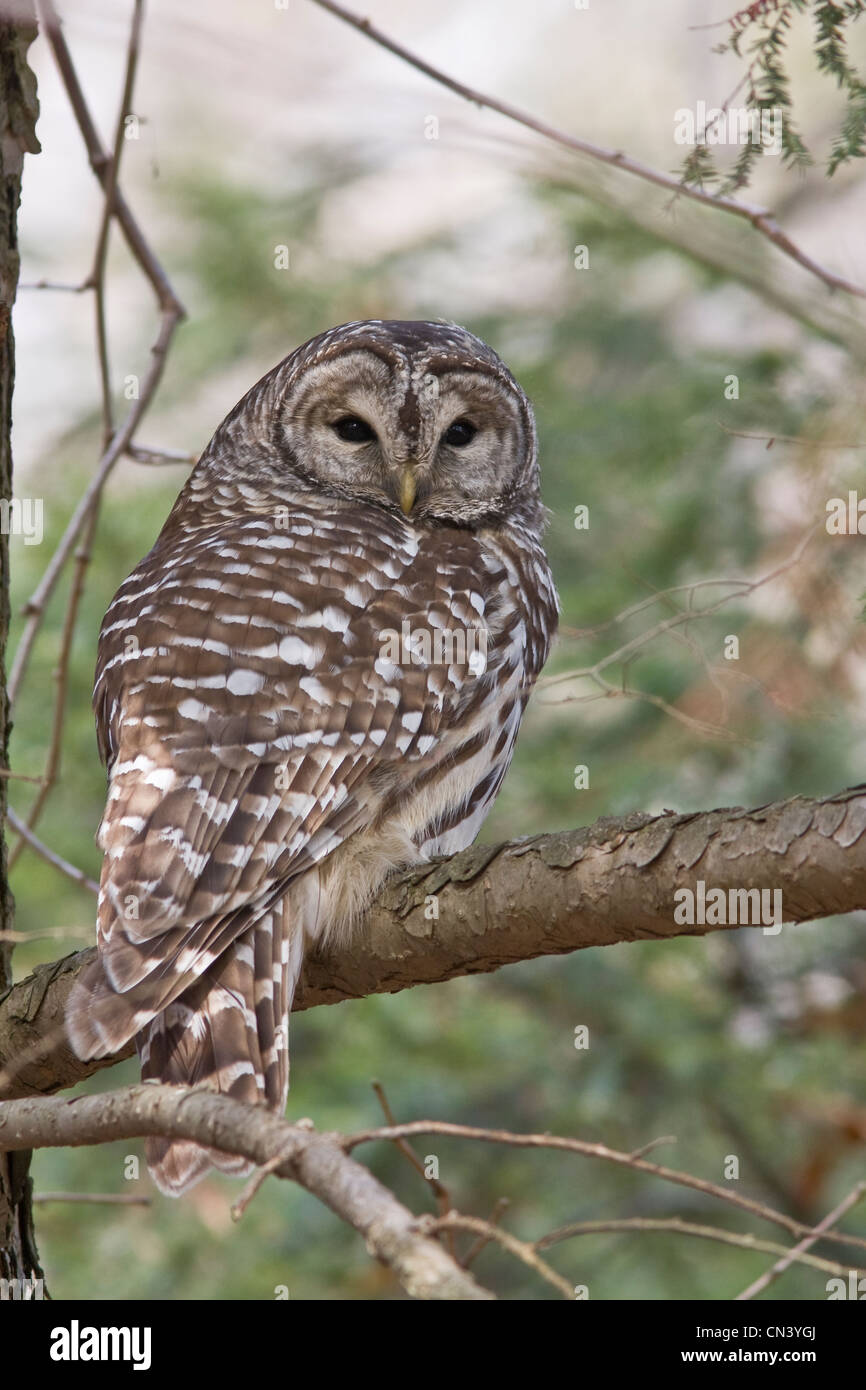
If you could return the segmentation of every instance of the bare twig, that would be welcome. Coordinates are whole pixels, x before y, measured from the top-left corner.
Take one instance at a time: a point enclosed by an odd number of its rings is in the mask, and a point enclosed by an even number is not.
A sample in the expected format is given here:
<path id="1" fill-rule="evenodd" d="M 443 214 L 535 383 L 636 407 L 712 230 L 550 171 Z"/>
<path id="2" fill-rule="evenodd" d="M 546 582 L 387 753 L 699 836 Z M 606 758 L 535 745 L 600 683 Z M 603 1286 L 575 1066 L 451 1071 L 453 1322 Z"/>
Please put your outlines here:
<path id="1" fill-rule="evenodd" d="M 6 814 L 9 822 L 27 844 L 44 859 L 65 875 L 94 894 L 98 894 L 99 886 L 81 870 L 64 859 L 40 840 L 10 806 Z"/>
<path id="2" fill-rule="evenodd" d="M 635 1217 L 619 1219 L 577 1222 L 560 1227 L 534 1242 L 535 1248 L 541 1250 L 563 1241 L 586 1235 L 607 1234 L 627 1234 L 650 1232 L 680 1235 L 713 1241 L 733 1246 L 744 1250 L 791 1257 L 790 1261 L 801 1262 L 829 1274 L 845 1277 L 853 1267 L 849 1264 L 841 1264 L 805 1254 L 798 1245 L 794 1251 L 775 1242 L 762 1239 L 748 1232 L 740 1233 L 713 1226 L 707 1226 L 684 1221 L 678 1217 L 670 1218 L 654 1218 Z M 857 1268 L 856 1273 L 866 1273 Z"/>
<path id="3" fill-rule="evenodd" d="M 749 586 L 750 580 L 724 577 L 720 578 L 699 580 L 654 591 L 651 595 L 635 602 L 611 617 L 589 627 L 576 628 L 561 624 L 557 634 L 562 638 L 578 640 L 602 634 L 613 626 L 622 625 L 630 618 L 655 605 L 679 594 L 691 595 L 704 588 L 713 587 L 734 587 L 738 592 L 728 597 L 735 597 Z"/>
<path id="4" fill-rule="evenodd" d="M 483 1238 L 486 1243 L 493 1241 L 531 1268 L 556 1289 L 565 1299 L 574 1299 L 574 1287 L 539 1256 L 534 1245 L 523 1241 L 483 1218 L 463 1215 L 453 1211 L 437 1218 L 430 1215 L 419 1217 L 416 1223 L 417 1229 L 427 1235 L 440 1231 L 467 1230 Z"/>
<path id="5" fill-rule="evenodd" d="M 139 1196 L 131 1194 L 120 1194 L 48 1192 L 33 1195 L 33 1204 L 60 1203 L 109 1205 L 142 1206 L 149 1208 L 152 1204 L 152 1198 L 145 1196 Z"/>
<path id="6" fill-rule="evenodd" d="M 549 1149 L 575 1153 L 632 1169 L 674 1184 L 698 1191 L 704 1195 L 737 1207 L 758 1218 L 782 1227 L 794 1235 L 828 1239 L 866 1249 L 866 1238 L 829 1231 L 818 1231 L 769 1206 L 686 1172 L 655 1164 L 603 1145 L 568 1137 L 545 1134 L 519 1134 L 501 1130 L 486 1129 L 440 1121 L 418 1121 L 382 1129 L 363 1131 L 347 1136 L 343 1142 L 347 1153 L 363 1143 L 392 1140 L 425 1134 L 497 1144 L 513 1147 Z"/>
<path id="7" fill-rule="evenodd" d="M 840 1234 L 832 1229 L 845 1214 L 861 1201 L 866 1192 L 866 1181 L 861 1181 L 852 1190 L 832 1211 L 791 1250 L 785 1253 L 777 1263 L 751 1284 L 737 1296 L 737 1301 L 748 1300 L 764 1290 L 784 1273 L 795 1260 L 802 1258 L 805 1252 L 820 1239 L 840 1239 Z M 862 1243 L 858 1241 L 850 1243 Z"/>
<path id="8" fill-rule="evenodd" d="M 549 703 L 566 704 L 591 703 L 603 698 L 636 700 L 653 706 L 669 717 L 703 737 L 721 739 L 733 743 L 748 743 L 752 741 L 720 724 L 711 722 L 686 713 L 659 695 L 629 686 L 624 679 L 621 687 L 616 687 L 596 673 L 590 677 L 600 693 L 579 696 L 567 695 L 560 700 Z"/>
<path id="9" fill-rule="evenodd" d="M 484 1232 L 478 1236 L 460 1261 L 462 1267 L 469 1268 L 477 1257 L 490 1242 L 492 1238 L 488 1233 Z M 500 1197 L 496 1202 L 490 1216 L 487 1220 L 490 1225 L 498 1225 L 501 1218 L 511 1205 L 508 1198 Z"/>
<path id="10" fill-rule="evenodd" d="M 24 944 L 46 939 L 93 941 L 94 930 L 92 926 L 87 928 L 69 928 L 65 927 L 49 928 L 39 932 L 19 931 L 12 931 L 0 932 L 0 941 L 6 941 L 16 944 Z"/>
<path id="11" fill-rule="evenodd" d="M 103 424 L 104 429 L 102 445 L 103 451 L 107 446 L 113 432 L 113 416 L 106 320 L 105 271 L 111 222 L 114 215 L 121 159 L 125 142 L 126 120 L 131 111 L 136 71 L 138 62 L 143 16 L 143 0 L 134 0 L 123 87 L 116 125 L 113 151 L 106 173 L 103 208 L 96 244 L 93 265 L 87 282 L 95 288 L 97 342 L 102 394 Z"/>
<path id="12" fill-rule="evenodd" d="M 124 453 L 141 419 L 150 405 L 164 370 L 166 354 L 178 321 L 174 311 L 163 314 L 159 333 L 151 351 L 151 363 L 141 388 L 140 395 L 100 460 L 97 471 L 81 498 L 58 546 L 43 576 L 23 610 L 28 620 L 17 649 L 8 688 L 10 700 L 17 697 L 48 602 L 85 521 L 119 457 Z"/>
<path id="13" fill-rule="evenodd" d="M 51 281 L 46 279 L 41 279 L 33 282 L 20 282 L 18 288 L 22 290 L 47 290 L 77 294 L 85 293 L 93 287 L 85 280 L 78 284 L 69 284 Z"/>
<path id="14" fill-rule="evenodd" d="M 80 603 L 84 590 L 85 578 L 91 555 L 91 548 L 98 517 L 99 498 L 97 497 L 85 521 L 82 540 L 75 554 L 75 562 L 61 635 L 57 664 L 53 673 L 56 687 L 49 747 L 44 771 L 39 790 L 26 816 L 26 827 L 33 832 L 58 778 L 62 753 L 69 665 Z M 9 850 L 8 867 L 10 873 L 27 844 L 25 837 L 19 834 L 18 842 Z"/>
<path id="15" fill-rule="evenodd" d="M 43 781 L 43 777 L 33 777 L 5 768 L 0 768 L 0 779 L 7 779 L 20 781 L 39 786 L 41 786 Z"/>
<path id="16" fill-rule="evenodd" d="M 127 456 L 142 464 L 149 466 L 158 466 L 182 464 L 190 467 L 194 466 L 198 459 L 197 455 L 184 452 L 164 449 L 156 449 L 136 444 L 130 444 L 126 450 Z"/>
<path id="17" fill-rule="evenodd" d="M 733 429 L 720 420 L 716 420 L 717 425 L 729 436 L 765 442 L 768 449 L 777 442 L 788 443 L 805 446 L 809 448 L 833 450 L 859 450 L 866 447 L 863 442 L 828 441 L 800 436 L 795 436 L 777 433 L 771 434 L 766 434 Z"/>
<path id="18" fill-rule="evenodd" d="M 395 1145 L 434 1193 L 440 1206 L 440 1214 L 444 1215 L 450 1209 L 450 1193 L 437 1177 L 428 1177 L 423 1163 L 414 1151 L 411 1145 L 404 1140 L 397 1139 Z M 396 1120 L 384 1090 L 380 1082 L 374 1081 L 372 1085 L 388 1125 L 394 1125 Z"/>
<path id="19" fill-rule="evenodd" d="M 283 1162 L 286 1155 L 281 1150 L 265 1163 L 256 1169 L 245 1186 L 240 1196 L 231 1206 L 230 1213 L 233 1221 L 239 1222 L 252 1201 L 268 1177 L 277 1171 Z"/>
<path id="20" fill-rule="evenodd" d="M 631 1153 L 631 1158 L 642 1158 L 655 1149 L 662 1146 L 676 1142 L 676 1136 L 669 1135 L 665 1136 L 660 1136 L 648 1142 Z"/>

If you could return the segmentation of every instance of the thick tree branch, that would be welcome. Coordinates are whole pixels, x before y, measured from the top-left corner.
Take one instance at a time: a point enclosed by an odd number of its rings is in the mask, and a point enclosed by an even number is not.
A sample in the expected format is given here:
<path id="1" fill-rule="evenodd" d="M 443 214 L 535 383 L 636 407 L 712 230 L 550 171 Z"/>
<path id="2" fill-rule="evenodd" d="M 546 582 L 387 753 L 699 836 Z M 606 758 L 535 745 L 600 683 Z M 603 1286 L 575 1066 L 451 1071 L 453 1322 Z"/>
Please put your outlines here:
<path id="1" fill-rule="evenodd" d="M 618 942 L 704 934 L 728 924 L 679 925 L 674 919 L 675 893 L 703 881 L 708 888 L 781 890 L 783 921 L 800 922 L 866 908 L 866 785 L 821 800 L 799 797 L 752 810 L 738 808 L 691 814 L 633 815 L 604 818 L 590 827 L 494 846 L 476 846 L 459 855 L 401 874 L 387 885 L 366 916 L 366 930 L 349 950 L 331 952 L 307 960 L 294 1008 L 303 1009 L 497 969 L 506 964 Z M 71 1085 L 132 1051 L 84 1064 L 59 1042 L 66 1000 L 77 972 L 92 958 L 92 949 L 40 967 L 0 1000 L 0 1067 L 20 1067 L 5 1096 L 43 1094 Z M 36 1055 L 41 1040 L 51 1039 L 43 1056 Z"/>
<path id="2" fill-rule="evenodd" d="M 392 1270 L 407 1293 L 418 1299 L 483 1300 L 494 1298 L 437 1243 L 419 1232 L 416 1218 L 368 1170 L 345 1153 L 342 1136 L 291 1125 L 262 1108 L 251 1108 L 229 1098 L 190 1088 L 146 1084 L 96 1096 L 21 1100 L 0 1107 L 0 1148 L 10 1151 L 34 1147 L 61 1147 L 93 1144 L 148 1135 L 170 1135 L 243 1156 L 260 1166 L 282 1153 L 282 1162 L 272 1169 L 276 1176 L 297 1182 L 363 1235 L 369 1252 Z"/>
<path id="3" fill-rule="evenodd" d="M 37 35 L 32 0 L 6 0 L 0 13 L 0 273 L 0 497 L 8 502 L 13 492 L 11 432 L 15 361 L 12 315 L 19 278 L 18 211 L 25 154 L 38 154 L 40 147 L 35 130 L 38 108 L 35 77 L 28 64 L 28 49 Z M 41 1278 L 32 1219 L 32 1182 L 29 1176 L 29 1155 L 24 1152 L 13 1155 L 0 1154 L 0 1280 Z M 5 778 L 0 778 L 0 996 L 12 983 L 12 930 L 14 926 L 14 903 L 8 883 L 6 842 L 3 833 L 7 786 Z M 9 625 L 9 527 L 5 513 L 0 534 L 0 671 L 4 669 Z M 0 771 L 8 771 L 9 708 L 5 690 L 0 688 Z"/>

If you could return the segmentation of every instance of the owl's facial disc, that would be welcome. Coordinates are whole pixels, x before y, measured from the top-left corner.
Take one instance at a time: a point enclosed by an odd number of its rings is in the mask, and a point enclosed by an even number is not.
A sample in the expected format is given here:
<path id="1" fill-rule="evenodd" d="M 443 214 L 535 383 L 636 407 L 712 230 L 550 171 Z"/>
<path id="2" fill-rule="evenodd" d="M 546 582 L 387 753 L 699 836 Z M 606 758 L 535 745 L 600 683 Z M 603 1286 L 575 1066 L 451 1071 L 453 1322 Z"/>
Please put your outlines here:
<path id="1" fill-rule="evenodd" d="M 374 442 L 377 438 L 374 428 L 358 416 L 347 415 L 340 418 L 332 427 L 341 441 L 356 444 L 365 444 Z M 405 461 L 400 469 L 398 499 L 401 509 L 406 516 L 410 515 L 417 495 L 417 460 L 413 458 Z"/>
<path id="2" fill-rule="evenodd" d="M 403 513 L 415 524 L 425 521 L 469 525 L 504 514 L 534 456 L 531 417 L 524 397 L 506 375 L 486 368 L 397 355 L 392 358 L 380 352 L 356 346 L 313 364 L 290 384 L 282 403 L 279 430 L 295 471 L 328 492 Z"/>
<path id="3" fill-rule="evenodd" d="M 457 367 L 439 372 L 434 400 L 421 408 L 427 495 L 420 499 L 420 510 L 427 515 L 471 522 L 507 510 L 508 502 L 535 450 L 530 421 L 515 390 L 500 377 L 482 370 Z"/>

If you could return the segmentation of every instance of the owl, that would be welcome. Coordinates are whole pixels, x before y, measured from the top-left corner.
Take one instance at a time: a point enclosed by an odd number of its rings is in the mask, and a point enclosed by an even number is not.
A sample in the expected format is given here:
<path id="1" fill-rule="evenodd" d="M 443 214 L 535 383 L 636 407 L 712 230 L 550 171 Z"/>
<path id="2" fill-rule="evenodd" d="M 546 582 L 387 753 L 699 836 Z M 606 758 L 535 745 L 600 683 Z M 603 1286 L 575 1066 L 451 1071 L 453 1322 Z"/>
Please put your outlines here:
<path id="1" fill-rule="evenodd" d="M 69 1000 L 66 1026 L 80 1058 L 108 1055 L 135 1037 L 144 1079 L 197 1085 L 283 1113 L 289 1084 L 288 1020 L 305 950 L 330 944 L 349 952 L 365 908 L 391 871 L 469 846 L 496 796 L 510 762 L 522 714 L 555 632 L 559 605 L 545 553 L 534 418 L 529 401 L 497 354 L 469 331 L 449 323 L 373 320 L 335 327 L 299 347 L 252 387 L 220 425 L 182 490 L 154 546 L 119 589 L 101 628 L 94 696 L 98 741 L 110 782 L 97 841 L 104 853 L 98 908 L 98 959 L 80 977 Z M 248 1172 L 246 1161 L 185 1142 L 151 1137 L 146 1145 L 149 1168 L 161 1191 L 179 1195 L 211 1168 Z"/>

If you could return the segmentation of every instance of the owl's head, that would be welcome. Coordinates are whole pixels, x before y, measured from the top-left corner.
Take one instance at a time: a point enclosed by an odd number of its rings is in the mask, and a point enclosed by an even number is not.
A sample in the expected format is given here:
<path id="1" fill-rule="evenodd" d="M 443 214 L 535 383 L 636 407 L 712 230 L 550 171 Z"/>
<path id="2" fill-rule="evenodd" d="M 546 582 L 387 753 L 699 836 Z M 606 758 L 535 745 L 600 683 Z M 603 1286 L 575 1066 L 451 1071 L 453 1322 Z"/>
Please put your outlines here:
<path id="1" fill-rule="evenodd" d="M 494 526 L 515 518 L 537 527 L 541 517 L 534 418 L 529 401 L 499 356 L 481 340 L 457 325 L 434 322 L 370 320 L 338 326 L 306 342 L 255 385 L 222 423 L 201 464 L 231 462 L 233 475 L 254 486 L 257 478 L 271 486 L 288 484 L 385 509 L 420 525 Z"/>

